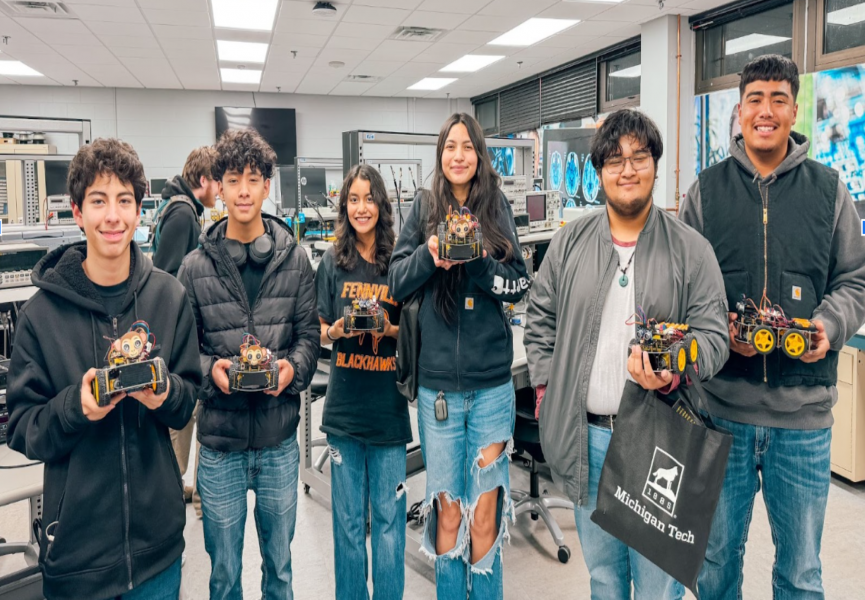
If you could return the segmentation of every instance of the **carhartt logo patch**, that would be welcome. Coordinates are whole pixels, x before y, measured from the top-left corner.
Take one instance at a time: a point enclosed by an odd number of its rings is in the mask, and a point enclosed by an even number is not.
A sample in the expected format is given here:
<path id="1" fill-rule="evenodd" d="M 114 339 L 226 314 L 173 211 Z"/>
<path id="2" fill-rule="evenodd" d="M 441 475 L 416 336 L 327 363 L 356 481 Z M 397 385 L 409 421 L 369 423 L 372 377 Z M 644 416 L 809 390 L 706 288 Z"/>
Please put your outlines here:
<path id="1" fill-rule="evenodd" d="M 669 515 L 675 517 L 674 513 L 681 481 L 684 469 L 684 465 L 662 449 L 656 447 L 653 459 L 643 492 L 643 497 L 647 499 Z"/>
<path id="2" fill-rule="evenodd" d="M 793 286 L 792 289 L 792 299 L 795 300 L 799 301 L 801 300 L 802 290 L 801 292 L 801 287 L 797 286 Z"/>
<path id="3" fill-rule="evenodd" d="M 465 300 L 465 309 L 468 310 L 473 310 L 474 308 L 474 298 L 468 296 Z"/>

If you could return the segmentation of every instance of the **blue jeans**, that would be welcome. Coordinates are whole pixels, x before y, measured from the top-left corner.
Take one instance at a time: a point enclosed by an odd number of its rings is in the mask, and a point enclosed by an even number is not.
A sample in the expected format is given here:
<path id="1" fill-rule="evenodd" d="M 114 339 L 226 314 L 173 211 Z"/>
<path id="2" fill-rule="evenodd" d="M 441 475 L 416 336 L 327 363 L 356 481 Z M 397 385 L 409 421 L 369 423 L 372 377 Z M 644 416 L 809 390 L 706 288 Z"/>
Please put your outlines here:
<path id="1" fill-rule="evenodd" d="M 160 573 L 149 579 L 122 596 L 118 596 L 116 600 L 177 600 L 179 596 L 181 584 L 181 558 L 178 558 L 173 564 Z"/>
<path id="2" fill-rule="evenodd" d="M 372 512 L 371 530 L 373 599 L 378 600 L 398 600 L 403 597 L 404 581 L 406 518 L 406 445 L 369 445 L 345 436 L 327 435 L 331 462 L 332 515 L 334 544 L 336 597 L 340 600 L 368 600 L 367 576 L 366 525 L 367 507 L 371 506 Z"/>
<path id="3" fill-rule="evenodd" d="M 718 425 L 730 431 L 734 439 L 730 453 L 723 487 L 713 522 L 705 562 L 699 578 L 699 589 L 703 600 L 730 600 L 742 598 L 742 575 L 745 547 L 756 493 L 762 488 L 773 540 L 776 550 L 772 581 L 774 600 L 822 600 L 824 596 L 821 574 L 820 550 L 824 519 L 830 483 L 830 451 L 831 429 L 809 430 L 794 430 L 750 425 L 714 418 Z"/>
<path id="4" fill-rule="evenodd" d="M 254 490 L 256 497 L 254 513 L 262 560 L 262 599 L 267 600 L 289 600 L 293 599 L 290 543 L 294 537 L 295 528 L 299 461 L 299 450 L 295 433 L 278 446 L 237 452 L 218 452 L 201 445 L 198 474 L 198 487 L 202 503 L 205 548 L 211 559 L 210 600 L 242 600 L 243 593 L 241 581 L 244 534 L 247 511 L 247 490 Z"/>
<path id="5" fill-rule="evenodd" d="M 611 430 L 589 424 L 588 428 L 589 472 L 589 504 L 575 507 L 576 524 L 584 559 L 590 574 L 592 600 L 630 600 L 632 582 L 635 600 L 677 600 L 684 597 L 684 587 L 640 554 L 601 529 L 589 518 L 596 508 L 600 476 L 612 435 Z"/>
<path id="6" fill-rule="evenodd" d="M 478 466 L 482 450 L 495 443 L 511 443 L 515 419 L 515 394 L 512 382 L 497 387 L 468 392 L 449 392 L 445 394 L 449 417 L 443 421 L 436 420 L 434 405 L 438 391 L 419 386 L 418 399 L 418 414 L 419 430 L 427 477 L 423 511 L 426 516 L 421 551 L 435 560 L 437 596 L 440 600 L 499 599 L 503 597 L 501 550 L 507 531 L 507 517 L 513 518 L 513 505 L 510 495 L 508 454 L 507 449 L 492 463 L 484 467 Z M 486 555 L 474 564 L 470 564 L 470 532 L 476 506 L 481 494 L 500 489 L 497 519 L 499 526 L 497 538 Z M 455 547 L 441 556 L 436 553 L 437 516 L 434 504 L 443 492 L 449 500 L 459 501 L 463 515 Z"/>

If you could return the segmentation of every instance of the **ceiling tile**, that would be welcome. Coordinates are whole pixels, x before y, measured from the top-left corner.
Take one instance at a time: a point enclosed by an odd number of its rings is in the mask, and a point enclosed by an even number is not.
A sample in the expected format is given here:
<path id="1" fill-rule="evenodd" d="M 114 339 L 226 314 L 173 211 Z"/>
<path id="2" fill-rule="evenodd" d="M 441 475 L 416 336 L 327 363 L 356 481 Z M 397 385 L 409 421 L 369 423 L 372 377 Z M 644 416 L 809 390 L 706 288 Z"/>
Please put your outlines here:
<path id="1" fill-rule="evenodd" d="M 153 9 L 144 9 L 144 14 L 148 22 L 153 25 L 174 25 L 180 23 L 184 23 L 206 25 L 210 25 L 210 16 L 207 10 Z"/>
<path id="2" fill-rule="evenodd" d="M 540 12 L 553 5 L 560 2 L 560 0 L 531 0 L 530 2 L 522 0 L 495 0 L 484 7 L 477 13 L 480 15 L 516 17 L 525 20 L 535 16 Z"/>
<path id="3" fill-rule="evenodd" d="M 397 26 L 409 16 L 410 11 L 390 8 L 379 8 L 355 5 L 351 5 L 348 9 L 342 19 L 342 23 L 353 23 Z"/>
<path id="4" fill-rule="evenodd" d="M 369 60 L 384 61 L 398 59 L 404 61 L 410 60 L 417 55 L 431 47 L 432 43 L 389 40 L 384 40 L 380 46 L 369 55 Z"/>
<path id="5" fill-rule="evenodd" d="M 404 65 L 404 62 L 394 61 L 372 61 L 368 60 L 363 62 L 352 71 L 356 74 L 360 74 L 385 77 L 391 74 Z"/>
<path id="6" fill-rule="evenodd" d="M 619 4 L 611 8 L 603 13 L 603 20 L 617 20 L 623 23 L 630 23 L 650 20 L 661 15 L 657 5 L 653 6 L 636 5 L 631 3 Z"/>
<path id="7" fill-rule="evenodd" d="M 139 58 L 151 58 L 158 59 L 166 57 L 159 47 L 110 47 L 111 51 L 116 57 Z"/>
<path id="8" fill-rule="evenodd" d="M 281 87 L 281 93 L 292 93 L 302 80 L 304 75 L 299 73 L 293 73 L 273 72 L 269 70 L 265 70 L 262 77 L 261 84 L 261 90 L 274 91 L 277 86 Z"/>
<path id="9" fill-rule="evenodd" d="M 206 12 L 208 9 L 208 0 L 132 0 L 145 9 L 172 9 L 195 10 L 202 10 Z"/>
<path id="10" fill-rule="evenodd" d="M 314 59 L 296 59 L 280 57 L 281 58 L 270 57 L 266 63 L 265 72 L 273 71 L 287 73 L 298 73 L 303 74 L 307 73 L 314 63 Z"/>
<path id="11" fill-rule="evenodd" d="M 344 81 L 340 83 L 329 92 L 331 95 L 335 95 L 358 96 L 372 88 L 375 84 L 358 82 L 346 82 Z"/>
<path id="12" fill-rule="evenodd" d="M 448 64 L 465 55 L 470 53 L 483 54 L 495 54 L 495 52 L 488 52 L 486 48 L 481 51 L 475 52 L 478 47 L 476 44 L 462 44 L 442 42 L 438 42 L 423 52 L 414 57 L 414 60 L 420 62 L 440 62 Z"/>
<path id="13" fill-rule="evenodd" d="M 372 40 L 383 40 L 393 34 L 397 27 L 386 25 L 366 25 L 359 27 L 353 23 L 341 22 L 334 31 L 333 37 L 345 37 L 364 38 Z"/>
<path id="14" fill-rule="evenodd" d="M 456 13 L 444 13 L 418 10 L 413 12 L 402 22 L 401 26 L 415 26 L 439 29 L 451 30 L 456 28 L 468 18 L 468 15 Z"/>
<path id="15" fill-rule="evenodd" d="M 463 30 L 501 33 L 509 31 L 524 22 L 524 18 L 509 16 L 496 17 L 476 15 L 468 19 L 457 28 Z"/>
<path id="16" fill-rule="evenodd" d="M 395 70 L 391 75 L 395 77 L 414 77 L 414 83 L 423 78 L 430 76 L 437 76 L 451 78 L 458 77 L 463 74 L 443 74 L 439 75 L 438 72 L 441 67 L 441 63 L 432 63 L 410 62 Z"/>
<path id="17" fill-rule="evenodd" d="M 311 79 L 307 79 L 305 78 L 298 86 L 295 90 L 295 93 L 302 94 L 315 94 L 326 95 L 340 82 L 332 82 L 318 81 Z"/>
<path id="18" fill-rule="evenodd" d="M 54 45 L 54 49 L 74 64 L 81 65 L 85 64 L 92 65 L 116 65 L 118 62 L 114 55 L 104 46 L 76 46 Z"/>
<path id="19" fill-rule="evenodd" d="M 285 18 L 280 17 L 274 32 L 274 41 L 285 38 L 290 40 L 290 35 L 285 34 L 304 34 L 329 36 L 337 26 L 338 22 L 334 19 L 330 20 L 318 19 L 307 19 Z"/>
<path id="20" fill-rule="evenodd" d="M 571 45 L 579 45 L 583 39 L 593 38 L 601 35 L 605 35 L 621 27 L 626 24 L 620 21 L 604 20 L 593 20 L 579 23 L 558 35 L 553 37 L 562 38 L 572 38 Z"/>
<path id="21" fill-rule="evenodd" d="M 499 36 L 496 32 L 473 31 L 466 31 L 458 29 L 443 36 L 437 43 L 443 42 L 448 43 L 473 44 L 477 46 L 485 45 L 489 42 Z"/>
<path id="22" fill-rule="evenodd" d="M 366 38 L 359 38 L 339 36 L 332 36 L 326 45 L 325 50 L 330 49 L 360 50 L 370 52 L 380 45 L 382 40 Z"/>
<path id="23" fill-rule="evenodd" d="M 164 54 L 168 59 L 173 59 L 207 60 L 215 62 L 217 59 L 217 53 L 212 44 L 200 44 L 194 47 L 181 49 L 177 48 L 164 47 Z"/>
<path id="24" fill-rule="evenodd" d="M 212 29 L 208 26 L 194 26 L 172 25 L 153 25 L 152 28 L 154 34 L 161 39 L 187 39 L 208 40 L 213 39 Z"/>
<path id="25" fill-rule="evenodd" d="M 93 4 L 76 4 L 72 6 L 73 11 L 82 21 L 89 22 L 93 21 L 127 23 L 144 23 L 145 21 L 139 10 L 135 5 L 118 7 Z"/>
<path id="26" fill-rule="evenodd" d="M 99 35 L 98 38 L 107 46 L 113 50 L 117 48 L 149 48 L 158 49 L 159 45 L 155 37 L 149 36 L 145 37 L 139 36 L 113 35 Z"/>
<path id="27" fill-rule="evenodd" d="M 90 32 L 81 21 L 76 20 L 34 19 L 21 19 L 25 22 L 24 26 L 27 30 L 40 37 L 59 35 L 68 35 L 87 36 Z"/>
<path id="28" fill-rule="evenodd" d="M 418 10 L 447 13 L 474 14 L 491 2 L 488 0 L 424 0 L 424 2 L 418 6 Z"/>
<path id="29" fill-rule="evenodd" d="M 572 2 L 568 1 L 555 3 L 535 16 L 542 18 L 574 19 L 585 20 L 603 13 L 615 5 L 614 4 L 602 2 Z"/>
<path id="30" fill-rule="evenodd" d="M 363 94 L 366 96 L 390 96 L 403 91 L 418 80 L 414 77 L 402 77 L 392 76 L 373 86 Z"/>
<path id="31" fill-rule="evenodd" d="M 294 33 L 289 34 L 284 34 L 274 37 L 273 44 L 285 47 L 294 47 L 323 48 L 326 44 L 328 40 L 328 35 L 313 35 Z"/>
<path id="32" fill-rule="evenodd" d="M 423 0 L 354 0 L 354 4 L 358 5 L 374 7 L 409 9 L 409 10 L 417 8 Z"/>
<path id="33" fill-rule="evenodd" d="M 126 23 L 116 22 L 110 22 L 92 21 L 87 23 L 87 29 L 98 35 L 133 36 L 140 37 L 153 36 L 150 26 L 143 22 Z"/>
<path id="34" fill-rule="evenodd" d="M 96 79 L 103 85 L 107 87 L 116 87 L 139 88 L 143 87 L 141 83 L 122 65 L 116 66 L 106 66 L 102 67 L 97 71 L 93 73 Z"/>

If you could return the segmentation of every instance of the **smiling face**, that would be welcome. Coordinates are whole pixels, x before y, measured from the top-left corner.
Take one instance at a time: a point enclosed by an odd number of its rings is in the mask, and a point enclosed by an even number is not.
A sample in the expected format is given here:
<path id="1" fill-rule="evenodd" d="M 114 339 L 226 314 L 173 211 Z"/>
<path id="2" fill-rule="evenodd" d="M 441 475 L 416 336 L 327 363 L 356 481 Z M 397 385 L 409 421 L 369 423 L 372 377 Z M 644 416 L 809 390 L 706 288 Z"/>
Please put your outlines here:
<path id="1" fill-rule="evenodd" d="M 650 152 L 642 146 L 636 138 L 624 135 L 619 141 L 621 154 L 610 156 L 604 164 L 601 170 L 603 190 L 607 198 L 607 206 L 621 217 L 630 218 L 640 215 L 647 205 L 651 203 L 655 179 L 656 166 Z M 618 174 L 609 172 L 621 169 Z M 621 165 L 615 164 L 629 158 Z"/>
<path id="2" fill-rule="evenodd" d="M 461 123 L 457 123 L 451 127 L 447 135 L 441 157 L 442 169 L 445 177 L 453 187 L 462 187 L 468 185 L 472 180 L 477 172 L 478 156 L 465 125 Z"/>
<path id="3" fill-rule="evenodd" d="M 379 217 L 379 209 L 371 192 L 370 181 L 355 176 L 350 188 L 346 208 L 348 219 L 356 234 L 361 237 L 374 231 Z"/>
<path id="4" fill-rule="evenodd" d="M 247 225 L 261 219 L 261 210 L 264 200 L 268 197 L 270 189 L 270 180 L 265 178 L 257 169 L 254 170 L 247 165 L 242 173 L 235 170 L 226 171 L 219 183 L 219 194 L 225 204 L 228 214 L 228 218 L 243 226 Z"/>
<path id="5" fill-rule="evenodd" d="M 795 102 L 790 81 L 761 81 L 750 82 L 745 88 L 739 106 L 739 121 L 746 148 L 751 152 L 764 155 L 780 154 L 785 155 L 791 130 L 796 121 L 798 106 Z"/>
<path id="6" fill-rule="evenodd" d="M 135 360 L 140 356 L 145 346 L 145 335 L 135 331 L 124 334 L 117 342 L 118 348 L 122 356 L 130 360 Z"/>
<path id="7" fill-rule="evenodd" d="M 72 210 L 76 224 L 84 231 L 87 242 L 87 255 L 98 260 L 105 261 L 115 260 L 127 256 L 129 247 L 139 222 L 139 207 L 136 203 L 132 183 L 123 183 L 114 173 L 98 175 L 86 191 L 80 207 L 73 203 Z"/>
<path id="8" fill-rule="evenodd" d="M 247 361 L 251 366 L 256 367 L 260 365 L 265 354 L 264 350 L 260 346 L 256 345 L 248 346 L 245 352 L 245 357 Z"/>

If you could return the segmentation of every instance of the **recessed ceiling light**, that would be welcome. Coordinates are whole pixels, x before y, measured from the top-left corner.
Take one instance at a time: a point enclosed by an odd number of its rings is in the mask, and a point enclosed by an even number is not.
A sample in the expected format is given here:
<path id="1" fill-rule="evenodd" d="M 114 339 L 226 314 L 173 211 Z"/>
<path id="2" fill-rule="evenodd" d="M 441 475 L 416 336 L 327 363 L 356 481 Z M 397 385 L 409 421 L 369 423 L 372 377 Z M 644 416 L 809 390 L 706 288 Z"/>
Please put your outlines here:
<path id="1" fill-rule="evenodd" d="M 258 43 L 218 40 L 217 42 L 219 60 L 224 61 L 259 63 L 265 63 L 268 48 L 268 44 L 264 43 Z"/>
<path id="2" fill-rule="evenodd" d="M 631 67 L 612 72 L 608 75 L 611 77 L 630 78 L 636 78 L 641 76 L 641 65 L 636 65 Z"/>
<path id="3" fill-rule="evenodd" d="M 502 55 L 474 55 L 468 54 L 439 70 L 442 72 L 475 72 L 506 57 Z"/>
<path id="4" fill-rule="evenodd" d="M 579 20 L 538 18 L 532 18 L 490 42 L 489 45 L 519 46 L 529 46 L 558 33 L 580 22 Z"/>
<path id="5" fill-rule="evenodd" d="M 826 19 L 829 24 L 838 25 L 851 25 L 865 21 L 865 5 L 861 4 L 858 4 L 827 13 Z"/>
<path id="6" fill-rule="evenodd" d="M 261 70 L 238 69 L 228 68 L 220 68 L 221 78 L 224 83 L 241 83 L 256 84 L 260 83 L 262 72 Z"/>
<path id="7" fill-rule="evenodd" d="M 31 76 L 40 77 L 44 75 L 19 61 L 4 61 L 0 61 L 0 75 L 17 76 Z"/>
<path id="8" fill-rule="evenodd" d="M 725 52 L 727 56 L 763 47 L 777 44 L 791 39 L 790 37 L 776 36 L 772 35 L 752 33 L 744 36 L 726 41 Z"/>
<path id="9" fill-rule="evenodd" d="M 425 78 L 406 89 L 413 90 L 438 90 L 458 80 L 455 78 Z"/>
<path id="10" fill-rule="evenodd" d="M 278 0 L 212 0 L 214 23 L 215 27 L 263 31 L 272 31 Z"/>

